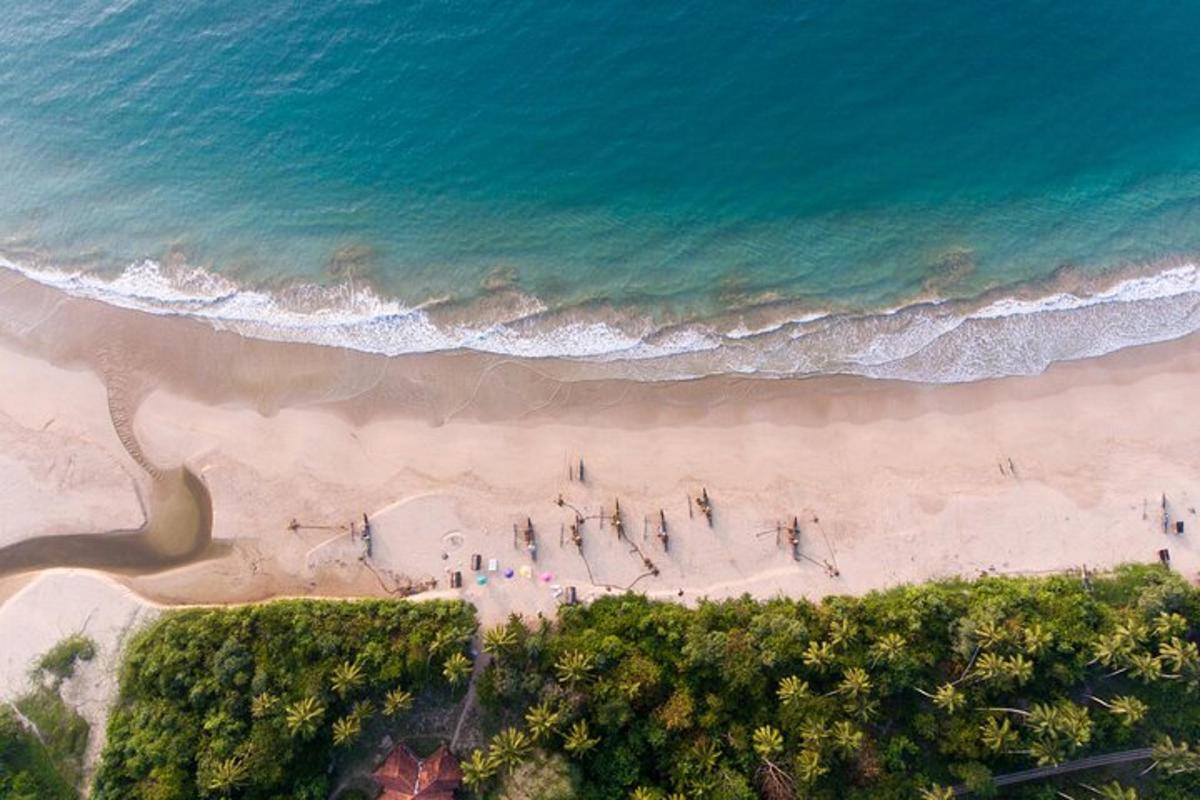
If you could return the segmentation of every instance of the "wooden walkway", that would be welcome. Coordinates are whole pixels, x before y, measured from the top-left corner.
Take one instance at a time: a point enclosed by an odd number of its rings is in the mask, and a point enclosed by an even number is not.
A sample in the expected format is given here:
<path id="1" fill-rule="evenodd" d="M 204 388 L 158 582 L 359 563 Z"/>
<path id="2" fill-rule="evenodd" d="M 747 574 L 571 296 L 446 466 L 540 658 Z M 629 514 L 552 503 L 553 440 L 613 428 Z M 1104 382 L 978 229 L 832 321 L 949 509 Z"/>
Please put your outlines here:
<path id="1" fill-rule="evenodd" d="M 1141 748 L 1093 756 L 1050 766 L 1039 767 L 1012 773 L 993 776 L 993 783 L 998 787 L 1007 786 L 1037 780 L 1042 780 L 1070 773 L 1130 762 L 1148 760 L 1152 757 L 1152 748 Z M 967 796 L 972 792 L 964 786 L 953 787 L 954 796 Z"/>

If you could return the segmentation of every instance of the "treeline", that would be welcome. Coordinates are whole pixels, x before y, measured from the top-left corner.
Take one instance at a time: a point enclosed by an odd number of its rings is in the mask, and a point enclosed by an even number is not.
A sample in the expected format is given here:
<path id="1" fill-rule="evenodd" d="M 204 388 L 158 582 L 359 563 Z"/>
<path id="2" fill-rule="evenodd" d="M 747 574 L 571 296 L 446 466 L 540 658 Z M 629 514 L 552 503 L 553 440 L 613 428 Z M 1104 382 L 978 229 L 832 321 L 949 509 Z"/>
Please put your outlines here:
<path id="1" fill-rule="evenodd" d="M 484 798 L 559 800 L 900 800 L 950 797 L 950 786 L 965 786 L 981 797 L 996 796 L 992 776 L 1099 754 L 1153 747 L 1153 755 L 1111 772 L 1005 788 L 1003 796 L 1030 798 L 1200 798 L 1200 758 L 1189 743 L 1200 742 L 1200 591 L 1159 567 L 1128 567 L 1086 583 L 1074 577 L 949 581 L 823 601 L 735 599 L 688 608 L 629 594 L 561 610 L 558 620 L 516 618 L 483 632 L 482 646 L 491 657 L 477 688 L 486 710 L 483 748 L 460 754 L 469 793 Z M 137 636 L 129 648 L 93 796 L 99 800 L 326 800 L 340 771 L 362 772 L 384 731 L 410 736 L 428 733 L 401 717 L 421 697 L 442 708 L 456 699 L 472 673 L 469 643 L 476 627 L 473 609 L 462 603 L 288 601 L 247 608 L 174 612 Z"/>
<path id="2" fill-rule="evenodd" d="M 988 578 L 904 587 L 859 598 L 833 597 L 819 604 L 787 599 L 759 602 L 746 598 L 685 608 L 628 594 L 562 610 L 558 623 L 529 626 L 518 618 L 485 632 L 484 647 L 493 657 L 479 688 L 497 723 L 490 744 L 463 759 L 467 780 L 481 797 L 501 792 L 506 776 L 539 750 L 558 751 L 574 763 L 575 795 L 586 800 L 851 798 L 876 800 L 950 797 L 952 785 L 965 785 L 981 796 L 994 795 L 991 776 L 1095 754 L 1154 746 L 1154 755 L 1121 772 L 1004 789 L 1008 797 L 1200 798 L 1200 758 L 1186 743 L 1200 741 L 1200 654 L 1197 650 L 1200 593 L 1163 568 L 1129 567 L 1085 585 L 1079 578 Z"/>
<path id="3" fill-rule="evenodd" d="M 189 610 L 169 614 L 139 634 L 129 645 L 120 683 L 120 696 L 109 723 L 106 744 L 91 796 L 99 800 L 188 800 L 192 798 L 243 798 L 247 800 L 326 800 L 332 788 L 330 767 L 337 752 L 351 750 L 373 720 L 403 715 L 421 693 L 447 684 L 464 685 L 472 668 L 465 648 L 476 627 L 473 607 L 460 602 L 420 602 L 382 601 L 285 601 L 233 609 Z"/>

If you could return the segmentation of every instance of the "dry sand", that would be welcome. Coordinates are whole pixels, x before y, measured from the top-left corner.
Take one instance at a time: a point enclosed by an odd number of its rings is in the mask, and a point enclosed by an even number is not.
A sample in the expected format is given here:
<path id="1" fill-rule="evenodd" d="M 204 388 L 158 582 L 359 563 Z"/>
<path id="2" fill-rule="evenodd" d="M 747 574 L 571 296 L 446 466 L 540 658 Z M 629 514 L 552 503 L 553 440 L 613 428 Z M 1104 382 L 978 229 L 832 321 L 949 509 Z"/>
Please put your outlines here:
<path id="1" fill-rule="evenodd" d="M 557 587 L 575 586 L 584 598 L 627 587 L 668 598 L 849 594 L 949 575 L 1026 574 L 1154 560 L 1160 547 L 1169 547 L 1174 567 L 1193 578 L 1199 569 L 1200 435 L 1193 412 L 1200 392 L 1200 351 L 1194 338 L 1056 366 L 1044 375 L 949 387 L 838 378 L 788 381 L 720 378 L 664 386 L 603 378 L 603 367 L 457 354 L 389 359 L 341 350 L 248 340 L 186 320 L 151 317 L 72 299 L 0 274 L 0 544 L 45 534 L 100 531 L 141 524 L 149 470 L 187 465 L 212 493 L 212 538 L 230 546 L 225 555 L 156 573 L 116 576 L 132 592 L 161 603 L 240 602 L 284 595 L 384 595 L 436 581 L 436 593 L 474 601 L 486 622 L 513 613 L 554 612 Z M 37 602 L 64 609 L 45 624 L 47 643 L 72 626 L 97 579 L 56 572 L 54 591 Z M 13 637 L 13 603 L 29 603 L 36 582 L 0 579 L 0 638 Z M 801 561 L 777 540 L 776 526 L 797 516 L 802 530 Z M 349 531 L 365 511 L 373 519 L 373 557 Z M 1164 492 L 1185 535 L 1162 534 L 1159 507 Z M 117 423 L 131 431 L 145 457 L 132 458 L 111 424 L 108 393 Z M 705 486 L 716 510 L 711 528 L 689 502 Z M 513 539 L 529 518 L 536 532 L 537 562 Z M 499 562 L 481 586 L 468 565 L 472 553 Z M 572 506 L 584 515 L 582 556 L 568 539 Z M 621 540 L 608 520 L 619 498 L 628 538 Z M 669 553 L 653 535 L 661 509 L 670 529 Z M 583 458 L 587 482 L 568 480 L 569 468 Z M 463 590 L 448 589 L 448 573 L 463 572 Z M 660 572 L 647 576 L 643 554 Z"/>
<path id="2" fill-rule="evenodd" d="M 288 594 L 379 595 L 434 581 L 445 591 L 449 571 L 461 570 L 485 620 L 514 611 L 553 611 L 556 586 L 574 585 L 585 596 L 631 586 L 658 596 L 699 596 L 850 593 L 939 576 L 1041 572 L 1154 559 L 1160 546 L 1170 547 L 1174 565 L 1191 576 L 1197 569 L 1195 500 L 1200 450 L 1192 409 L 1200 383 L 1200 355 L 1194 338 L 1055 367 L 1045 375 L 949 387 L 839 379 L 768 381 L 726 378 L 663 386 L 581 377 L 576 365 L 459 355 L 387 359 L 339 350 L 252 341 L 183 320 L 157 318 L 74 300 L 8 277 L 4 350 L 0 350 L 0 435 L 4 437 L 3 542 L 45 533 L 98 531 L 141 522 L 148 478 L 112 430 L 105 384 L 114 391 L 116 416 L 129 419 L 146 461 L 163 468 L 186 465 L 202 477 L 213 497 L 213 539 L 232 545 L 228 555 L 155 574 L 120 576 L 136 592 L 163 602 L 232 602 Z M 368 561 L 348 528 L 366 512 L 374 519 L 374 553 Z M 805 560 L 794 561 L 774 530 L 797 516 Z M 1163 492 L 1187 531 L 1182 537 L 1161 535 L 1159 507 Z M 574 513 L 554 502 L 559 495 L 586 517 L 582 556 L 565 533 Z M 711 529 L 686 499 L 707 486 L 717 512 Z M 531 518 L 539 545 L 536 565 L 513 536 Z M 473 552 L 500 565 L 481 587 L 468 567 Z M 628 539 L 601 521 L 620 499 Z M 661 509 L 670 528 L 670 552 L 653 536 Z M 587 482 L 568 480 L 569 467 L 583 457 Z M 645 575 L 644 554 L 661 574 Z"/>

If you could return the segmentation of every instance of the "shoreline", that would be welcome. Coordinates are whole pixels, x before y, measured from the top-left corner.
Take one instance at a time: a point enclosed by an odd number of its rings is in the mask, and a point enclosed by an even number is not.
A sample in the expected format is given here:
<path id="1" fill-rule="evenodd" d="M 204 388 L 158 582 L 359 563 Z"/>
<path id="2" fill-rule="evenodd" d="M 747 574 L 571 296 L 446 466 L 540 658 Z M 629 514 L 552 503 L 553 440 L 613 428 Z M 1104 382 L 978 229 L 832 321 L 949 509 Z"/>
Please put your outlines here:
<path id="1" fill-rule="evenodd" d="M 1200 441 L 1188 424 L 1192 398 L 1200 389 L 1198 337 L 1055 365 L 1044 374 L 944 386 L 840 376 L 781 380 L 725 376 L 673 383 L 583 380 L 571 362 L 536 362 L 460 353 L 388 358 L 332 348 L 252 340 L 187 319 L 152 316 L 73 298 L 12 277 L 0 286 L 0 362 L 11 379 L 0 394 L 8 451 L 59 458 L 32 470 L 18 461 L 4 499 L 12 507 L 28 507 L 30 498 L 58 495 L 62 502 L 37 508 L 15 537 L 100 530 L 79 525 L 95 512 L 137 528 L 154 483 L 113 431 L 113 418 L 125 419 L 146 460 L 164 470 L 185 466 L 199 476 L 212 496 L 212 540 L 228 550 L 223 556 L 120 579 L 137 593 L 164 603 L 255 601 L 282 594 L 383 595 L 436 581 L 445 589 L 448 569 L 465 573 L 472 552 L 501 561 L 487 586 L 468 585 L 460 592 L 492 620 L 513 611 L 550 611 L 557 601 L 549 587 L 575 585 L 583 598 L 639 579 L 644 566 L 608 525 L 585 524 L 585 564 L 565 534 L 572 516 L 554 503 L 558 494 L 592 518 L 621 501 L 632 540 L 661 570 L 636 585 L 641 592 L 692 601 L 701 596 L 852 593 L 944 575 L 1054 570 L 1152 560 L 1159 546 L 1170 546 L 1174 565 L 1192 577 L 1200 566 L 1200 552 L 1193 544 Z M 1181 537 L 1156 535 L 1151 506 L 1163 492 L 1188 531 Z M 770 530 L 798 516 L 806 561 L 792 561 Z M 370 570 L 347 527 L 366 511 L 377 529 Z M 537 564 L 512 543 L 513 527 L 532 518 L 540 545 Z M 703 487 L 713 495 L 717 521 L 711 530 L 697 520 L 691 499 Z M 671 528 L 670 551 L 664 554 L 654 532 L 660 508 Z M 568 481 L 568 467 L 581 457 L 588 463 L 588 483 Z M 503 568 L 535 570 L 534 580 L 502 578 Z M 826 575 L 821 563 L 837 563 L 841 576 Z M 62 507 L 86 509 L 64 518 Z"/>
<path id="2" fill-rule="evenodd" d="M 109 278 L 15 261 L 0 255 L 0 283 L 29 282 L 47 291 L 161 317 L 180 317 L 257 340 L 338 348 L 369 355 L 401 357 L 462 355 L 520 360 L 532 364 L 570 362 L 575 379 L 627 379 L 651 382 L 678 381 L 725 375 L 778 379 L 843 375 L 944 384 L 1040 373 L 1054 363 L 1096 357 L 1131 346 L 1172 340 L 1200 331 L 1200 267 L 1184 256 L 1093 271 L 1066 265 L 1035 281 L 997 284 L 970 296 L 940 295 L 934 286 L 887 306 L 812 305 L 800 299 L 764 296 L 690 316 L 659 315 L 654 308 L 600 301 L 555 308 L 513 286 L 497 287 L 471 302 L 440 299 L 408 306 L 387 297 L 369 284 L 346 279 L 338 284 L 296 283 L 265 289 L 241 286 L 207 269 L 142 261 Z"/>

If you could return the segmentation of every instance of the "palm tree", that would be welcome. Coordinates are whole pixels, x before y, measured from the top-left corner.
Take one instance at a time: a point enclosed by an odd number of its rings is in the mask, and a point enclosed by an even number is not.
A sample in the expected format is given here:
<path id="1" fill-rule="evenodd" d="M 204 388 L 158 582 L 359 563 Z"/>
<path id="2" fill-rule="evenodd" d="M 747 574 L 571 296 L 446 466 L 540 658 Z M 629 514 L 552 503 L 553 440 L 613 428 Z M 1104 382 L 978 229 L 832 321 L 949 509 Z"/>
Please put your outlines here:
<path id="1" fill-rule="evenodd" d="M 1003 753 L 1014 747 L 1020 737 L 1007 717 L 998 718 L 990 716 L 980 725 L 980 737 L 983 744 L 991 751 L 997 753 Z"/>
<path id="2" fill-rule="evenodd" d="M 335 721 L 332 728 L 334 745 L 340 746 L 345 746 L 351 743 L 361 733 L 362 725 L 361 719 L 356 714 L 351 714 L 340 718 Z"/>
<path id="3" fill-rule="evenodd" d="M 785 707 L 792 707 L 796 705 L 802 700 L 810 696 L 809 683 L 792 674 L 782 679 L 777 690 L 777 696 Z"/>
<path id="4" fill-rule="evenodd" d="M 1003 660 L 1001 656 L 991 652 L 983 652 L 977 659 L 973 668 L 972 675 L 986 682 L 996 681 L 1003 673 Z"/>
<path id="5" fill-rule="evenodd" d="M 1002 644 L 1008 640 L 1008 632 L 994 621 L 988 620 L 977 625 L 974 631 L 975 638 L 982 649 L 990 649 Z"/>
<path id="6" fill-rule="evenodd" d="M 834 691 L 845 698 L 847 710 L 856 718 L 865 722 L 875 714 L 878 708 L 878 703 L 870 699 L 870 693 L 872 689 L 872 681 L 865 669 L 856 666 L 847 669 L 845 675 Z"/>
<path id="7" fill-rule="evenodd" d="M 594 660 L 590 653 L 577 650 L 571 650 L 560 655 L 555 664 L 556 674 L 559 682 L 573 688 L 588 679 L 594 666 Z"/>
<path id="8" fill-rule="evenodd" d="M 389 717 L 395 717 L 411 708 L 413 704 L 414 700 L 412 693 L 400 687 L 395 687 L 386 693 L 383 706 L 384 714 Z"/>
<path id="9" fill-rule="evenodd" d="M 316 731 L 325 709 L 318 700 L 311 696 L 307 696 L 285 707 L 285 724 L 290 734 L 305 739 L 310 738 Z"/>
<path id="10" fill-rule="evenodd" d="M 1061 707 L 1043 703 L 1034 703 L 1029 712 L 1017 712 L 1025 714 L 1027 724 L 1037 736 L 1048 737 L 1055 736 L 1063 723 Z"/>
<path id="11" fill-rule="evenodd" d="M 709 737 L 693 743 L 691 751 L 695 763 L 699 768 L 701 772 L 706 774 L 712 772 L 718 764 L 721 753 L 719 745 Z"/>
<path id="12" fill-rule="evenodd" d="M 440 628 L 435 633 L 429 645 L 429 657 L 431 661 L 433 657 L 441 655 L 446 652 L 459 645 L 464 638 L 461 633 L 453 628 Z"/>
<path id="13" fill-rule="evenodd" d="M 951 715 L 955 714 L 966 705 L 966 695 L 952 683 L 944 683 L 932 694 L 917 687 L 913 687 L 917 692 L 932 700 L 936 707 Z"/>
<path id="14" fill-rule="evenodd" d="M 268 716 L 273 713 L 278 703 L 279 698 L 267 691 L 264 691 L 255 696 L 252 700 L 251 705 L 251 716 L 255 719 L 260 719 Z"/>
<path id="15" fill-rule="evenodd" d="M 484 753 L 479 749 L 475 749 L 467 760 L 463 761 L 461 765 L 463 776 L 463 783 L 475 790 L 493 776 L 499 766 L 490 755 Z"/>
<path id="16" fill-rule="evenodd" d="M 841 648 L 849 644 L 857 633 L 857 627 L 848 619 L 844 618 L 835 619 L 830 623 L 829 636 L 829 640 L 834 648 Z"/>
<path id="17" fill-rule="evenodd" d="M 889 632 L 880 637 L 877 641 L 873 643 L 870 649 L 871 660 L 872 664 L 885 663 L 890 664 L 895 662 L 902 656 L 906 646 L 906 641 L 899 633 Z"/>
<path id="18" fill-rule="evenodd" d="M 1131 611 L 1129 616 L 1120 624 L 1115 627 L 1114 632 L 1122 639 L 1134 646 L 1142 645 L 1148 637 L 1150 632 L 1149 627 L 1144 620 L 1135 616 Z"/>
<path id="19" fill-rule="evenodd" d="M 1098 663 L 1105 667 L 1111 667 L 1118 666 L 1124 662 L 1132 648 L 1126 640 L 1114 633 L 1099 636 L 1093 644 L 1093 659 L 1090 663 Z"/>
<path id="20" fill-rule="evenodd" d="M 455 652 L 444 661 L 442 673 L 449 684 L 454 688 L 464 684 L 471 672 L 473 662 L 460 652 Z"/>
<path id="21" fill-rule="evenodd" d="M 1185 641 L 1173 636 L 1169 641 L 1159 645 L 1159 658 L 1176 673 L 1180 673 L 1193 670 L 1200 661 L 1200 652 L 1194 642 Z"/>
<path id="22" fill-rule="evenodd" d="M 835 656 L 833 648 L 829 642 L 818 642 L 810 639 L 802 656 L 802 660 L 805 665 L 817 671 L 823 671 L 830 666 Z"/>
<path id="23" fill-rule="evenodd" d="M 1144 683 L 1148 683 L 1164 678 L 1163 662 L 1159 658 L 1148 653 L 1138 653 L 1130 654 L 1129 659 L 1128 671 L 1130 676 Z"/>
<path id="24" fill-rule="evenodd" d="M 485 631 L 483 639 L 483 650 L 490 655 L 496 656 L 514 646 L 517 642 L 517 635 L 508 624 L 500 624 L 492 627 Z"/>
<path id="25" fill-rule="evenodd" d="M 764 725 L 755 730 L 752 737 L 754 751 L 765 761 L 769 761 L 782 752 L 784 744 L 782 735 L 777 729 L 769 725 Z"/>
<path id="26" fill-rule="evenodd" d="M 1033 664 L 1023 654 L 1019 654 L 1003 659 L 1001 667 L 1004 678 L 1008 681 L 1022 687 L 1033 678 Z"/>
<path id="27" fill-rule="evenodd" d="M 864 735 L 862 731 L 857 729 L 851 722 L 843 720 L 834 724 L 832 731 L 832 738 L 836 749 L 844 756 L 849 757 L 858 751 L 862 746 Z"/>
<path id="28" fill-rule="evenodd" d="M 574 723 L 569 731 L 564 737 L 564 749 L 575 756 L 581 756 L 599 743 L 599 738 L 590 737 L 586 720 L 579 720 Z"/>
<path id="29" fill-rule="evenodd" d="M 1087 695 L 1088 699 L 1104 707 L 1120 720 L 1121 724 L 1127 727 L 1131 727 L 1143 719 L 1148 711 L 1148 705 L 1136 697 L 1127 695 L 1113 697 L 1109 702 L 1092 695 Z"/>
<path id="30" fill-rule="evenodd" d="M 1026 724 L 1032 729 L 1035 739 L 1030 745 L 1030 753 L 1042 764 L 1058 763 L 1064 755 L 1086 745 L 1091 739 L 1093 724 L 1086 708 L 1064 700 L 1052 706 L 1044 703 L 1035 703 L 1028 713 L 1010 709 L 1018 713 L 1026 713 Z"/>
<path id="31" fill-rule="evenodd" d="M 1056 739 L 1034 739 L 1030 744 L 1027 753 L 1035 759 L 1036 763 L 1040 766 L 1058 765 L 1064 758 L 1062 744 Z"/>
<path id="32" fill-rule="evenodd" d="M 1061 705 L 1063 723 L 1058 733 L 1066 738 L 1072 750 L 1083 747 L 1091 741 L 1093 725 L 1087 708 L 1073 703 L 1064 701 Z"/>
<path id="33" fill-rule="evenodd" d="M 869 694 L 872 688 L 872 681 L 866 670 L 860 667 L 852 667 L 847 669 L 843 678 L 835 691 L 847 697 L 853 701 L 861 700 Z"/>
<path id="34" fill-rule="evenodd" d="M 249 768 L 245 761 L 240 756 L 227 758 L 214 765 L 208 778 L 204 783 L 204 788 L 210 792 L 222 794 L 227 794 L 245 782 L 249 775 Z"/>
<path id="35" fill-rule="evenodd" d="M 796 775 L 804 784 L 812 784 L 829 771 L 828 767 L 822 762 L 820 752 L 806 747 L 798 755 L 795 761 Z"/>
<path id="36" fill-rule="evenodd" d="M 806 717 L 800 725 L 800 735 L 807 749 L 820 750 L 824 743 L 832 733 L 826 719 L 815 717 Z"/>
<path id="37" fill-rule="evenodd" d="M 630 800 L 661 800 L 662 794 L 656 790 L 639 786 L 634 789 L 630 795 Z"/>
<path id="38" fill-rule="evenodd" d="M 776 763 L 775 759 L 783 752 L 784 742 L 781 732 L 769 725 L 764 725 L 755 730 L 752 738 L 754 750 L 762 761 L 756 772 L 763 796 L 769 800 L 776 798 L 795 798 L 794 779 Z"/>
<path id="39" fill-rule="evenodd" d="M 350 715 L 361 722 L 368 720 L 374 710 L 373 703 L 369 700 L 362 700 L 355 703 L 351 710 Z"/>
<path id="40" fill-rule="evenodd" d="M 1175 743 L 1169 736 L 1163 736 L 1154 745 L 1151 756 L 1152 764 L 1145 772 L 1160 767 L 1169 774 L 1176 774 L 1200 771 L 1200 752 L 1193 752 L 1188 743 L 1184 742 Z"/>
<path id="41" fill-rule="evenodd" d="M 343 698 L 363 684 L 365 676 L 360 663 L 357 659 L 353 662 L 343 662 L 334 668 L 331 684 L 332 688 L 339 697 Z"/>
<path id="42" fill-rule="evenodd" d="M 955 796 L 954 792 L 952 788 L 943 786 L 936 784 L 932 784 L 931 786 L 922 788 L 919 791 L 921 800 L 954 800 Z"/>
<path id="43" fill-rule="evenodd" d="M 1022 632 L 1023 646 L 1024 653 L 1031 657 L 1036 657 L 1042 654 L 1052 642 L 1052 635 L 1044 629 L 1040 623 L 1034 622 L 1025 626 Z"/>
<path id="44" fill-rule="evenodd" d="M 529 738 L 524 732 L 512 727 L 508 727 L 497 733 L 492 739 L 489 749 L 489 756 L 494 759 L 499 768 L 510 772 L 518 766 L 529 754 L 532 744 Z"/>
<path id="45" fill-rule="evenodd" d="M 555 730 L 562 717 L 562 710 L 549 700 L 544 700 L 537 705 L 532 707 L 526 712 L 525 717 L 531 736 L 535 742 L 542 740 Z"/>
<path id="46" fill-rule="evenodd" d="M 1188 623 L 1185 617 L 1177 613 L 1164 611 L 1159 613 L 1151 624 L 1152 632 L 1161 640 L 1169 639 L 1182 636 L 1188 630 Z"/>

